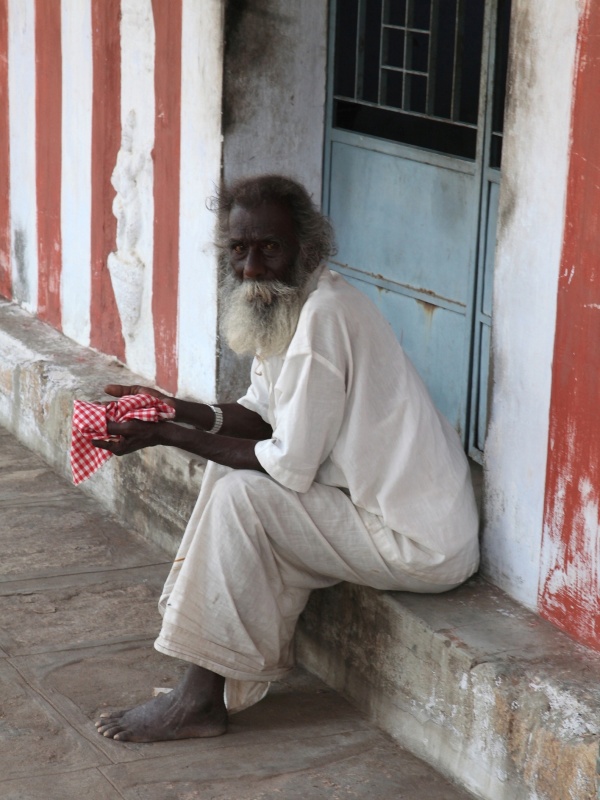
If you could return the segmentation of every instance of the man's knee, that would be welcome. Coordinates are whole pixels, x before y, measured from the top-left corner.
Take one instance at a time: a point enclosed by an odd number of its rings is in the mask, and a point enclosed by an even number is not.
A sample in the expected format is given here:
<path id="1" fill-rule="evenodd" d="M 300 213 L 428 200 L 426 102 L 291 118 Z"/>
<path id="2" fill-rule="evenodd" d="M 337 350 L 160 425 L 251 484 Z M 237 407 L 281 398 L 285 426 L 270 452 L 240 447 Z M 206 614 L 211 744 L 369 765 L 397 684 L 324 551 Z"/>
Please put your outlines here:
<path id="1" fill-rule="evenodd" d="M 267 496 L 277 484 L 269 475 L 253 470 L 241 470 L 237 469 L 230 472 L 217 481 L 211 493 L 211 502 L 228 506 L 237 505 L 254 504 Z"/>

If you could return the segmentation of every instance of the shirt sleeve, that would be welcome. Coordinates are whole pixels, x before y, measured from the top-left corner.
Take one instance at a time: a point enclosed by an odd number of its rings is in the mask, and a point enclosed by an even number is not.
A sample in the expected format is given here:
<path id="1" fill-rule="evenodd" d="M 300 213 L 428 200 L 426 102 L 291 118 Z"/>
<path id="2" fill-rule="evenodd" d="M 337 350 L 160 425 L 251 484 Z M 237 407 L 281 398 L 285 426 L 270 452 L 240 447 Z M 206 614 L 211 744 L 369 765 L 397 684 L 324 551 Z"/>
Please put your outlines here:
<path id="1" fill-rule="evenodd" d="M 265 422 L 269 423 L 268 413 L 269 409 L 269 389 L 264 370 L 259 359 L 254 357 L 251 370 L 251 383 L 245 395 L 237 401 L 241 405 L 250 410 L 260 415 Z"/>
<path id="2" fill-rule="evenodd" d="M 330 454 L 338 437 L 344 414 L 346 392 L 344 375 L 333 364 L 314 352 L 298 353 L 287 358 L 274 388 L 275 410 L 275 422 L 272 439 L 258 442 L 255 448 L 256 456 L 266 472 L 281 484 L 295 491 L 304 492 L 309 489 L 320 466 Z"/>

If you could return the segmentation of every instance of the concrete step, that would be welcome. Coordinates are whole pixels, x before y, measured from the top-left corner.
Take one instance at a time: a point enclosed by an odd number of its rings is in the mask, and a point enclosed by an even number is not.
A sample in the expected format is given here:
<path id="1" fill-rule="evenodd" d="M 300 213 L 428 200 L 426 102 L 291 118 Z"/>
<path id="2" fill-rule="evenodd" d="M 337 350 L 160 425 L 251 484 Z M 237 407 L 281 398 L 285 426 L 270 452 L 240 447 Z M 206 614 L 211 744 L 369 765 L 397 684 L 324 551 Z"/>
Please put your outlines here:
<path id="1" fill-rule="evenodd" d="M 347 697 L 404 746 L 482 797 L 497 800 L 591 800 L 597 796 L 597 761 L 600 725 L 600 659 L 478 577 L 458 589 L 443 595 L 418 595 L 406 593 L 384 593 L 344 584 L 312 595 L 297 633 L 299 662 Z"/>
<path id="2" fill-rule="evenodd" d="M 600 730 L 600 656 L 583 648 L 479 578 L 453 592 L 435 596 L 383 593 L 346 585 L 313 594 L 297 634 L 299 661 L 331 686 L 345 694 L 382 729 L 458 783 L 487 800 L 592 800 L 597 797 L 596 763 Z M 0 422 L 63 475 L 69 477 L 70 418 L 73 398 L 99 399 L 105 382 L 138 383 L 139 379 L 110 359 L 79 347 L 10 304 L 0 302 Z M 172 555 L 195 500 L 204 469 L 201 461 L 181 452 L 156 447 L 119 460 L 114 458 L 81 487 L 131 529 Z M 60 495 L 48 475 L 28 466 L 30 482 L 35 482 L 38 504 L 59 503 Z"/>

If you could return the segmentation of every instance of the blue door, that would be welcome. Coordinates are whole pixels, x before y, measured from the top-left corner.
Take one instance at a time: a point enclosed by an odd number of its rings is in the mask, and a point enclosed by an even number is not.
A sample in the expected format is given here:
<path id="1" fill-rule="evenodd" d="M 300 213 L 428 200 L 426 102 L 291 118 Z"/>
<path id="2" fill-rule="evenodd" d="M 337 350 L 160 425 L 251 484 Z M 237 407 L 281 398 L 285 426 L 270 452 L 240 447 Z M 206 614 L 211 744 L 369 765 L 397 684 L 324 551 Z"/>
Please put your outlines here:
<path id="1" fill-rule="evenodd" d="M 458 430 L 468 451 L 478 459 L 483 449 L 487 411 L 487 384 L 491 315 L 491 280 L 494 254 L 510 0 L 337 0 L 332 5 L 328 109 L 325 156 L 324 208 L 335 224 L 339 250 L 331 265 L 372 298 L 383 312 L 429 388 L 438 407 Z"/>

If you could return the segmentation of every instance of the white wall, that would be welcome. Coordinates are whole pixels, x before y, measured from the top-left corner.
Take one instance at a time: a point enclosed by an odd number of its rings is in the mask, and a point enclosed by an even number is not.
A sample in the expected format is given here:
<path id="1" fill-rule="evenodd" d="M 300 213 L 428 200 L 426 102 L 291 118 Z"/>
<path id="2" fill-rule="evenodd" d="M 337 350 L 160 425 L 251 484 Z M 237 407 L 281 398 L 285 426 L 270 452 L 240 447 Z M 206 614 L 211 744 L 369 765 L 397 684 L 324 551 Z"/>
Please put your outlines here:
<path id="1" fill-rule="evenodd" d="M 117 193 L 112 206 L 117 219 L 116 247 L 107 260 L 125 339 L 127 364 L 133 370 L 152 379 L 155 371 L 154 337 L 152 311 L 153 236 L 154 232 L 153 153 L 155 131 L 154 72 L 155 34 L 151 0 L 121 0 L 121 145 L 112 177 L 112 184 Z"/>
<path id="2" fill-rule="evenodd" d="M 91 197 L 90 193 L 92 114 L 92 80 L 91 6 L 79 0 L 63 0 L 61 8 L 62 68 L 62 140 L 63 144 L 61 210 L 62 265 L 61 296 L 63 330 L 66 335 L 84 346 L 89 345 L 90 330 L 91 254 Z"/>
<path id="3" fill-rule="evenodd" d="M 10 169 L 11 257 L 12 266 L 13 296 L 26 310 L 33 312 L 37 311 L 38 267 L 36 187 L 35 119 L 35 11 L 34 0 L 9 0 L 8 12 L 9 90 L 9 127 Z"/>
<path id="4" fill-rule="evenodd" d="M 219 184 L 221 169 L 221 123 L 223 60 L 223 3 L 218 0 L 183 0 L 181 159 L 180 221 L 179 330 L 179 394 L 196 396 L 210 401 L 216 399 L 217 274 L 212 244 L 214 216 L 207 208 L 206 200 Z"/>
<path id="5" fill-rule="evenodd" d="M 486 447 L 486 523 L 483 542 L 483 568 L 491 580 L 528 607 L 536 608 L 543 518 L 551 374 L 556 314 L 557 283 L 561 256 L 567 179 L 573 75 L 579 10 L 578 0 L 513 0 L 509 76 L 494 290 L 492 365 L 494 378 L 491 418 Z"/>

